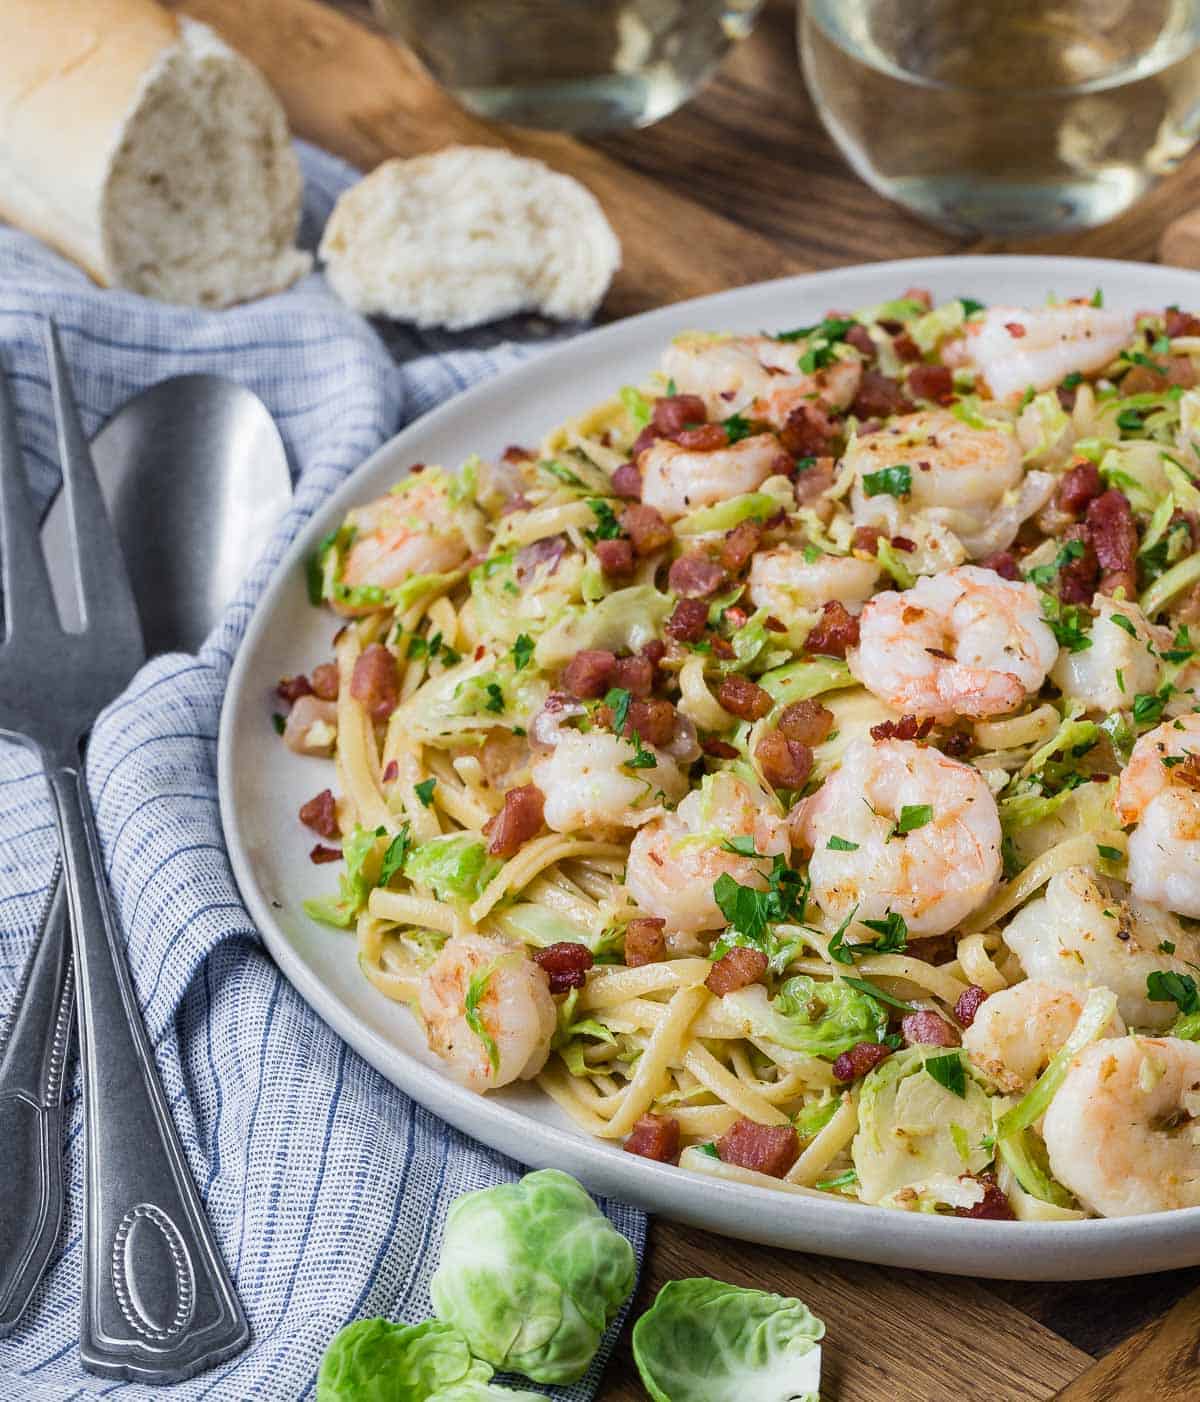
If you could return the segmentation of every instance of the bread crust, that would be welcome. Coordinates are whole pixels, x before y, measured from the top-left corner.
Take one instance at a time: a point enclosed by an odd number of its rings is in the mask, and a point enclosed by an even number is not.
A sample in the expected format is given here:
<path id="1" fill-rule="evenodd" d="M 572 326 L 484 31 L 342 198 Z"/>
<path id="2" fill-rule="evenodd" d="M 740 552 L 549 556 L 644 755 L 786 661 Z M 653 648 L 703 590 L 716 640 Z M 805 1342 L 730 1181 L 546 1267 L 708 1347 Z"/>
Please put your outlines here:
<path id="1" fill-rule="evenodd" d="M 100 209 L 112 158 L 149 74 L 179 39 L 179 21 L 150 0 L 6 0 L 0 7 L 0 159 L 0 216 L 54 246 L 106 286 L 112 278 L 105 261 Z"/>
<path id="2" fill-rule="evenodd" d="M 80 265 L 101 285 L 121 287 L 170 302 L 217 307 L 280 290 L 308 270 L 312 260 L 294 247 L 302 182 L 282 107 L 259 72 L 206 26 L 185 17 L 178 20 L 154 0 L 0 0 L 0 217 L 35 235 Z"/>

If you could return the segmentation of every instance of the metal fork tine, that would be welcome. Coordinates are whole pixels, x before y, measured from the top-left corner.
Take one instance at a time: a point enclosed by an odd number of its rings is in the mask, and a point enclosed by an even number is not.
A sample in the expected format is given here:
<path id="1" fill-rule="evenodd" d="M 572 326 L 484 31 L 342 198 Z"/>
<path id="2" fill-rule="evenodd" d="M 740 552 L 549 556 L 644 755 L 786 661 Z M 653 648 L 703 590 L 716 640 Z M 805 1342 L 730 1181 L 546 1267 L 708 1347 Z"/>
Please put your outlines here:
<path id="1" fill-rule="evenodd" d="M 106 634 L 127 636 L 131 627 L 140 642 L 138 614 L 119 541 L 106 513 L 87 442 L 81 428 L 69 375 L 53 318 L 46 318 L 45 345 L 49 365 L 70 540 L 81 615 L 88 631 L 103 617 Z"/>
<path id="2" fill-rule="evenodd" d="M 8 638 L 58 630 L 59 625 L 45 561 L 39 543 L 37 519 L 22 460 L 15 406 L 7 376 L 0 369 L 0 577 Z"/>

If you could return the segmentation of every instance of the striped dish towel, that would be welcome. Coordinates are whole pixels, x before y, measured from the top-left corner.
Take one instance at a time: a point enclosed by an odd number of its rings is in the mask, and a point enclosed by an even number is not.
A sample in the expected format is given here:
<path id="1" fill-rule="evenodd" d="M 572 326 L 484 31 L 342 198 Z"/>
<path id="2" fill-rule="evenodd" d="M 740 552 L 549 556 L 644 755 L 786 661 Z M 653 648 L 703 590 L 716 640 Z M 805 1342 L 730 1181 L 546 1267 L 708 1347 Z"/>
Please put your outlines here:
<path id="1" fill-rule="evenodd" d="M 283 435 L 296 479 L 295 504 L 199 657 L 175 655 L 151 661 L 97 723 L 88 755 L 91 792 L 140 1002 L 175 1122 L 253 1329 L 248 1350 L 216 1371 L 168 1389 L 173 1399 L 295 1399 L 313 1396 L 319 1358 L 335 1330 L 356 1317 L 379 1314 L 414 1323 L 431 1314 L 428 1290 L 447 1207 L 461 1193 L 517 1177 L 519 1166 L 469 1141 L 409 1100 L 342 1043 L 293 991 L 267 956 L 239 898 L 223 845 L 216 795 L 216 737 L 225 681 L 252 609 L 274 567 L 305 520 L 365 457 L 398 427 L 456 392 L 530 354 L 529 346 L 400 333 L 386 347 L 366 323 L 340 306 L 316 273 L 285 294 L 218 314 L 173 308 L 93 287 L 84 275 L 29 237 L 0 227 L 0 352 L 16 392 L 27 464 L 43 505 L 58 485 L 53 423 L 38 318 L 53 313 L 71 366 L 85 431 L 91 434 L 131 394 L 171 374 L 205 371 L 240 381 L 263 397 Z M 68 1085 L 65 1146 L 68 1198 L 59 1251 L 17 1331 L 0 1342 L 0 1396 L 7 1402 L 108 1396 L 162 1398 L 168 1392 L 88 1376 L 77 1359 L 83 1172 L 82 1106 L 77 1066 Z M 46 902 L 57 842 L 40 772 L 25 751 L 0 743 L 0 1039 Z M 304 242 L 313 245 L 335 196 L 356 174 L 326 154 L 301 147 L 306 182 Z M 641 1253 L 645 1220 L 633 1208 L 602 1204 Z M 577 1402 L 593 1398 L 614 1330 L 584 1383 L 550 1394 Z"/>

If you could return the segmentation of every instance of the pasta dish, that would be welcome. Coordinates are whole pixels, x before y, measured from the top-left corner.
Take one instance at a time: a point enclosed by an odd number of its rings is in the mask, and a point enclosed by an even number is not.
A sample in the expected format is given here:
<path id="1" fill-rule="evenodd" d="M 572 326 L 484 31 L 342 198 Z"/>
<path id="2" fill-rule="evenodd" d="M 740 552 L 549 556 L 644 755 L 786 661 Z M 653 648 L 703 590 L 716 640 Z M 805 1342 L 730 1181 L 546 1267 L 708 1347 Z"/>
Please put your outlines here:
<path id="1" fill-rule="evenodd" d="M 690 333 L 671 342 L 654 373 L 534 444 L 445 468 L 417 463 L 386 497 L 353 508 L 309 563 L 311 602 L 337 615 L 331 660 L 280 682 L 277 727 L 295 752 L 334 761 L 336 776 L 301 809 L 316 863 L 341 863 L 336 888 L 305 903 L 309 914 L 356 942 L 359 967 L 381 995 L 408 1005 L 449 1075 L 479 1093 L 532 1077 L 583 1131 L 692 1171 L 812 1196 L 967 1217 L 1070 1220 L 1200 1206 L 1200 631 L 1200 320 L 1181 310 L 1114 311 L 1097 294 L 1022 310 L 961 297 L 940 305 L 916 288 L 885 304 L 768 334 Z"/>

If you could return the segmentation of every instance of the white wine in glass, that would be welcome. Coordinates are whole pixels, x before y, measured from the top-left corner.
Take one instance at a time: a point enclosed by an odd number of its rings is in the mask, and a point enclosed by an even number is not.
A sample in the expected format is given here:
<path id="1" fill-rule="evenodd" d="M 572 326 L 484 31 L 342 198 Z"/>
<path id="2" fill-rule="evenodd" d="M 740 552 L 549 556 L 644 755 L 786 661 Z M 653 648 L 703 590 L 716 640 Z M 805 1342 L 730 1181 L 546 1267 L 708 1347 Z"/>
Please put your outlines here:
<path id="1" fill-rule="evenodd" d="M 941 227 L 962 233 L 1016 236 L 1091 226 L 1117 216 L 1189 152 L 1200 132 L 1200 0 L 800 0 L 802 58 L 809 89 L 829 131 L 857 173 L 880 192 Z"/>
<path id="2" fill-rule="evenodd" d="M 434 77 L 468 108 L 487 118 L 528 126 L 573 131 L 592 131 L 647 125 L 675 110 L 706 79 L 733 43 L 750 32 L 763 0 L 373 0 L 382 23 L 413 49 Z"/>

